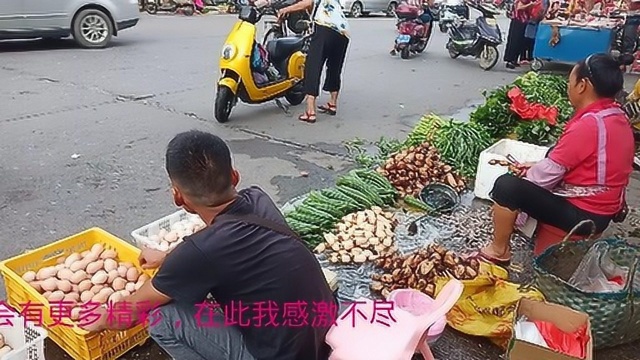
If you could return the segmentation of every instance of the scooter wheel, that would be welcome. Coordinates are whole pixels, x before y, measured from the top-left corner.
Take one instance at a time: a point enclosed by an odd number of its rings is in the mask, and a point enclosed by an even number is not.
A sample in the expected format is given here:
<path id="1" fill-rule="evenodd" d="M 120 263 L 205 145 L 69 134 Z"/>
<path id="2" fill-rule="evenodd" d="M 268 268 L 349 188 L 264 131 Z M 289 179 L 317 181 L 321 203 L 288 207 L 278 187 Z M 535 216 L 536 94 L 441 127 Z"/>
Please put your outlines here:
<path id="1" fill-rule="evenodd" d="M 153 15 L 157 13 L 157 5 L 152 3 L 148 4 L 146 4 L 145 9 L 145 11 L 149 14 Z"/>
<path id="2" fill-rule="evenodd" d="M 483 49 L 479 55 L 479 64 L 482 69 L 486 71 L 490 70 L 497 64 L 499 57 L 499 52 L 496 46 L 490 45 L 485 45 Z"/>
<path id="3" fill-rule="evenodd" d="M 452 43 L 450 41 L 447 45 L 447 48 L 449 56 L 453 59 L 457 59 L 460 55 L 461 54 L 457 51 L 455 49 Z"/>
<path id="4" fill-rule="evenodd" d="M 220 86 L 217 91 L 214 107 L 214 115 L 216 119 L 219 123 L 224 123 L 228 122 L 230 114 L 235 104 L 236 98 L 231 89 L 225 86 Z"/>
<path id="5" fill-rule="evenodd" d="M 187 16 L 193 16 L 195 12 L 195 10 L 193 6 L 186 6 L 183 11 L 184 15 Z"/>
<path id="6" fill-rule="evenodd" d="M 401 58 L 407 60 L 405 59 L 409 59 L 410 55 L 410 50 L 409 46 L 406 46 L 402 48 L 400 54 Z"/>
<path id="7" fill-rule="evenodd" d="M 542 70 L 543 66 L 544 66 L 541 60 L 537 59 L 534 59 L 531 64 L 531 70 L 536 71 L 536 72 Z"/>

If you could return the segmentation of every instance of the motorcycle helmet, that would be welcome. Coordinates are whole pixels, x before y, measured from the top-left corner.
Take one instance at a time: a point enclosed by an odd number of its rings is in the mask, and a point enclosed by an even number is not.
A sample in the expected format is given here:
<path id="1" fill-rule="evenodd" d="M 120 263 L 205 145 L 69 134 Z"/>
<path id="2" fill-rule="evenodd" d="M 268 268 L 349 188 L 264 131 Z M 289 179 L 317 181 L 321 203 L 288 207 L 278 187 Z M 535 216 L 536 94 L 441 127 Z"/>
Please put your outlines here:
<path id="1" fill-rule="evenodd" d="M 305 31 L 307 27 L 300 25 L 304 21 L 309 21 L 310 19 L 309 14 L 305 11 L 298 11 L 300 12 L 291 13 L 287 16 L 286 23 L 287 28 L 292 32 L 299 35 Z"/>

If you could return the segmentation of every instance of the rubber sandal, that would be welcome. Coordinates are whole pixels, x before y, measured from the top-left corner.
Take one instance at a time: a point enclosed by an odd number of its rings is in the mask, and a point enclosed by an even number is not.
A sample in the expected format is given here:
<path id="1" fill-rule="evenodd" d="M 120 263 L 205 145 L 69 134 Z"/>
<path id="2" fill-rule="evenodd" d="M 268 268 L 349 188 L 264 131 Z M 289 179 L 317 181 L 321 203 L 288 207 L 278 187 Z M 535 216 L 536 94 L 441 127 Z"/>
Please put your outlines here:
<path id="1" fill-rule="evenodd" d="M 508 260 L 500 259 L 494 257 L 484 253 L 481 251 L 477 251 L 465 257 L 468 259 L 476 259 L 476 260 L 485 262 L 498 266 L 502 267 L 506 269 L 506 268 L 510 267 L 511 263 L 511 259 Z"/>
<path id="2" fill-rule="evenodd" d="M 298 117 L 298 120 L 309 123 L 315 123 L 317 119 L 316 114 L 312 114 L 306 111 Z"/>
<path id="3" fill-rule="evenodd" d="M 325 105 L 318 106 L 318 108 L 321 112 L 334 116 L 337 114 L 337 106 L 329 103 L 328 103 Z"/>

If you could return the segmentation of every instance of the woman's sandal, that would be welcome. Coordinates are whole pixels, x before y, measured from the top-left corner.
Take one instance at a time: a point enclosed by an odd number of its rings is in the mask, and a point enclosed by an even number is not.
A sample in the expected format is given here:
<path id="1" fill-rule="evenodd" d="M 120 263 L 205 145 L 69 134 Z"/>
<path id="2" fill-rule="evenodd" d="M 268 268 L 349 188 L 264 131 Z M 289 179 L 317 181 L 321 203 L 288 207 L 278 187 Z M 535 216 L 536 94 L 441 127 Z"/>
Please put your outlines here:
<path id="1" fill-rule="evenodd" d="M 309 123 L 315 123 L 317 119 L 316 114 L 306 111 L 298 117 L 298 120 Z"/>
<path id="2" fill-rule="evenodd" d="M 505 268 L 509 268 L 511 264 L 511 259 L 500 259 L 484 253 L 480 250 L 465 257 L 468 259 L 474 259 L 495 265 L 501 267 Z"/>
<path id="3" fill-rule="evenodd" d="M 322 105 L 318 106 L 318 109 L 322 112 L 332 116 L 335 116 L 337 113 L 337 107 L 335 104 L 327 103 L 326 105 Z"/>

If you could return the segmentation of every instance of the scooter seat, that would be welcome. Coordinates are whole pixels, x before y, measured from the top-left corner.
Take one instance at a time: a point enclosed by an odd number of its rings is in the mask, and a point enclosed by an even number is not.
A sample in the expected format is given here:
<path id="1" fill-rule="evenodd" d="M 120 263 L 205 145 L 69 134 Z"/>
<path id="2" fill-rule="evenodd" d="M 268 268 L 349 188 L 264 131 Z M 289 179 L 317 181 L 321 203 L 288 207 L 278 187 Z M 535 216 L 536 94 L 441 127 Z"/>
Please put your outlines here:
<path id="1" fill-rule="evenodd" d="M 284 38 L 275 39 L 268 42 L 266 47 L 271 61 L 275 63 L 279 63 L 289 57 L 293 53 L 302 49 L 305 40 L 301 37 L 282 37 Z"/>

